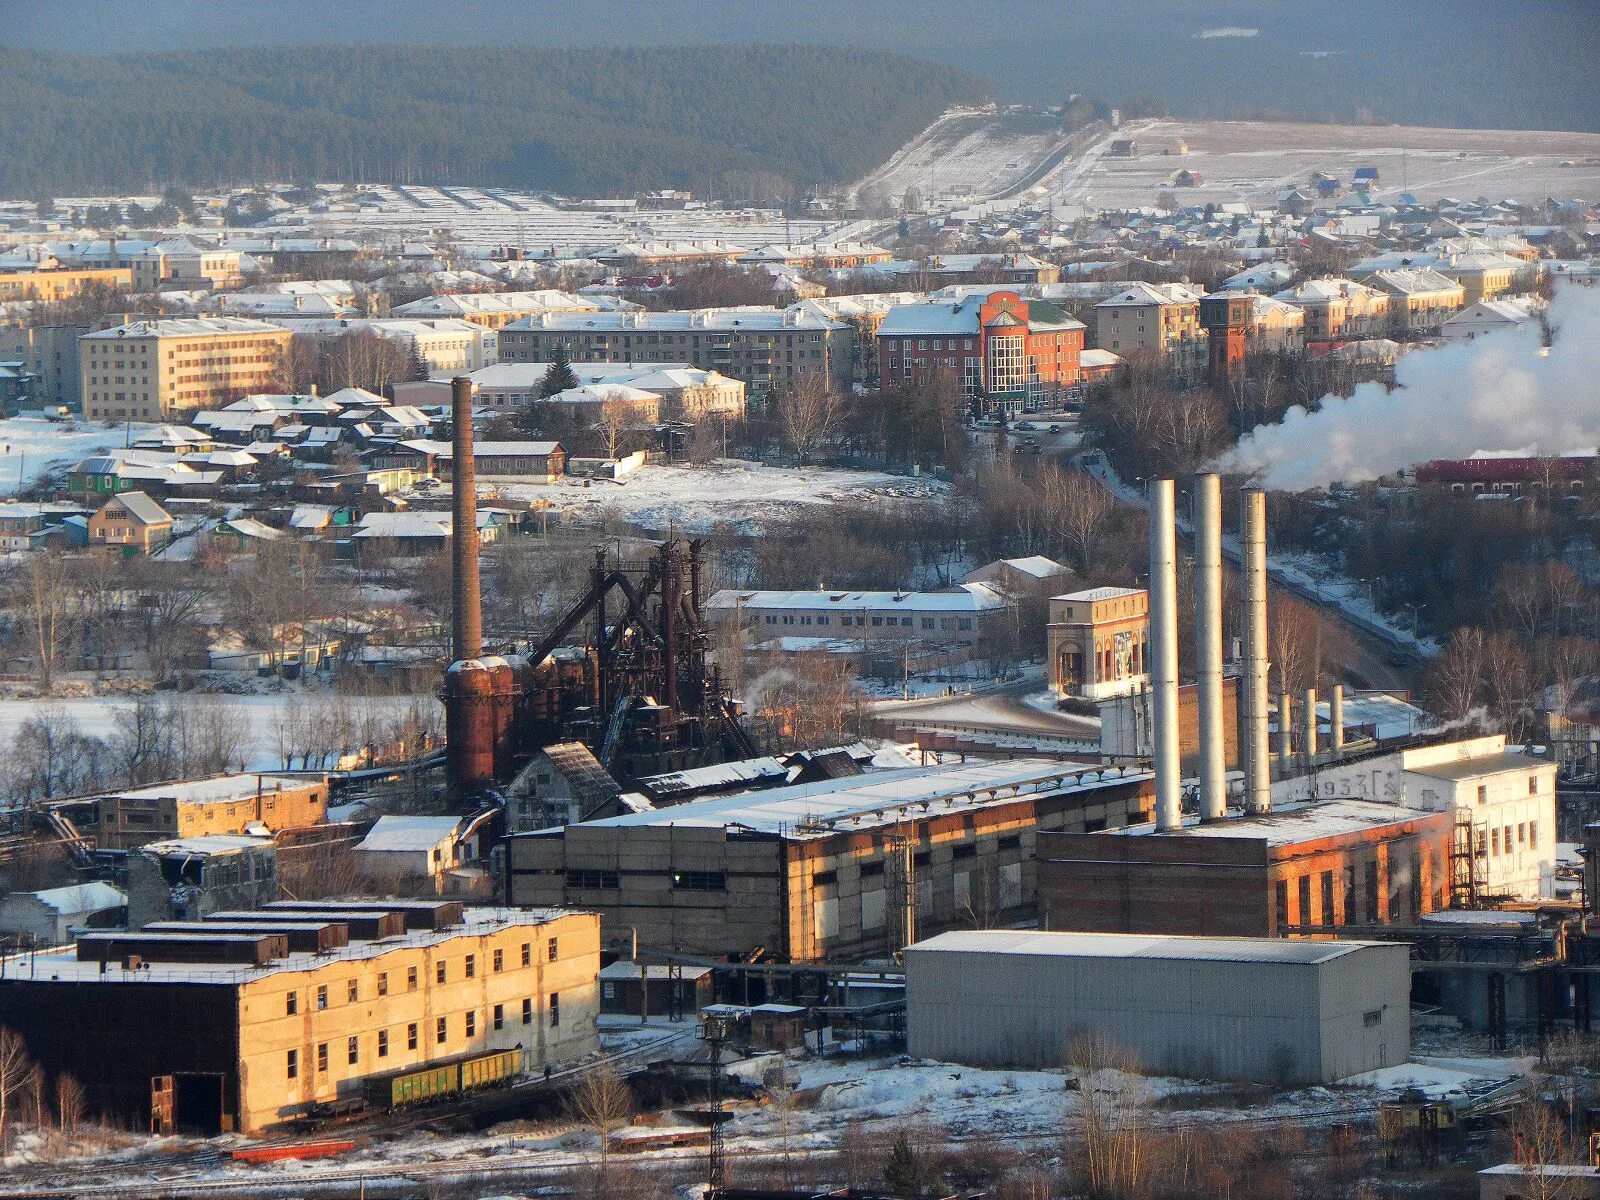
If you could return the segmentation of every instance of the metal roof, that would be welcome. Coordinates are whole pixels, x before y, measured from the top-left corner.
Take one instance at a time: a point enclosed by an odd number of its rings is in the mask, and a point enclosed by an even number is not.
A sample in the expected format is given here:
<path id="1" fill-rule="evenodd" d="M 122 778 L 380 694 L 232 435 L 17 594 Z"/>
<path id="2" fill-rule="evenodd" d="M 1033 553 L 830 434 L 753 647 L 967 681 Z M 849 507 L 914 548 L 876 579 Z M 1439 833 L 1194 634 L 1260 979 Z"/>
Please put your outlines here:
<path id="1" fill-rule="evenodd" d="M 1220 938 L 1191 936 L 994 930 L 961 930 L 944 933 L 908 947 L 908 953 L 944 952 L 998 954 L 1039 957 L 1243 962 L 1296 965 L 1316 965 L 1375 947 L 1387 947 L 1406 954 L 1409 950 L 1401 943 L 1341 940 L 1336 942 L 1269 938 Z"/>

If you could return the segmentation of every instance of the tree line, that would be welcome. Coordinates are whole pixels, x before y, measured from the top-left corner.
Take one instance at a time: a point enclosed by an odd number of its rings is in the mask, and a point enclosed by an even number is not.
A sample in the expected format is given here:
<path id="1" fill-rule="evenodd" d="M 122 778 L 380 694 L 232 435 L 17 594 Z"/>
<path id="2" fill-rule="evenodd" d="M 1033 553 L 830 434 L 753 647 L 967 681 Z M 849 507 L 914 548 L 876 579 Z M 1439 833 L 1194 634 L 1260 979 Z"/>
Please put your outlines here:
<path id="1" fill-rule="evenodd" d="M 0 163 L 0 193 L 40 198 L 56 193 L 235 184 L 265 180 L 343 180 L 508 185 L 582 194 L 684 186 L 730 199 L 776 199 L 818 183 L 848 181 L 882 161 L 952 104 L 987 100 L 988 84 L 967 72 L 894 54 L 821 46 L 690 46 L 641 49 L 577 49 L 333 46 L 243 48 L 105 57 L 0 50 L 0 108 L 8 113 L 7 153 Z"/>

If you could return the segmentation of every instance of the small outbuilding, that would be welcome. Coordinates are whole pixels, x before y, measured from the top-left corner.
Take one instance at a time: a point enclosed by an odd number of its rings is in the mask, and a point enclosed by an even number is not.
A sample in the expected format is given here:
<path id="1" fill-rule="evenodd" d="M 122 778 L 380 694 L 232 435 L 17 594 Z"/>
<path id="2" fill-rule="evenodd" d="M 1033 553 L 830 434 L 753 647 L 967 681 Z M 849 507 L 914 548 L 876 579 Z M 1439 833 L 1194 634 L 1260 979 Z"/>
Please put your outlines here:
<path id="1" fill-rule="evenodd" d="M 1410 1053 L 1409 947 L 1400 943 L 969 930 L 945 933 L 906 948 L 908 1051 L 918 1057 L 985 1067 L 1041 1067 L 1066 1063 L 1084 1038 L 1115 1047 L 1152 1073 L 1294 1084 L 1325 1083 L 1408 1061 Z"/>
<path id="2" fill-rule="evenodd" d="M 601 1011 L 606 1014 L 664 1016 L 694 1014 L 713 1001 L 713 971 L 709 966 L 642 964 L 631 961 L 616 961 L 601 969 L 598 975 L 601 992 Z"/>
<path id="3" fill-rule="evenodd" d="M 89 882 L 30 892 L 15 892 L 0 899 L 0 936 L 11 935 L 35 945 L 60 945 L 72 940 L 72 930 L 76 927 L 105 923 L 107 919 L 120 917 L 127 904 L 126 894 L 111 884 L 99 881 Z"/>

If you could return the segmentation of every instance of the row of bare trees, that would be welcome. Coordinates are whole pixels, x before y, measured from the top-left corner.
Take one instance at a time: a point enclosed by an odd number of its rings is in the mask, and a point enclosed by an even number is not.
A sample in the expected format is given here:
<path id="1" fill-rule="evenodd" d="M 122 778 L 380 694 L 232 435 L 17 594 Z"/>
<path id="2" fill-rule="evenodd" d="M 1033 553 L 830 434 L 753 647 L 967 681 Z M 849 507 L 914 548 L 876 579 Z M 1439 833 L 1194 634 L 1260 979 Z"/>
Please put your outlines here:
<path id="1" fill-rule="evenodd" d="M 62 1072 L 52 1080 L 33 1060 L 22 1037 L 12 1029 L 0 1026 L 0 1156 L 8 1153 L 12 1147 L 16 1125 L 23 1122 L 47 1141 L 52 1133 L 69 1142 L 78 1135 L 86 1114 L 86 1100 L 83 1087 L 73 1076 Z"/>

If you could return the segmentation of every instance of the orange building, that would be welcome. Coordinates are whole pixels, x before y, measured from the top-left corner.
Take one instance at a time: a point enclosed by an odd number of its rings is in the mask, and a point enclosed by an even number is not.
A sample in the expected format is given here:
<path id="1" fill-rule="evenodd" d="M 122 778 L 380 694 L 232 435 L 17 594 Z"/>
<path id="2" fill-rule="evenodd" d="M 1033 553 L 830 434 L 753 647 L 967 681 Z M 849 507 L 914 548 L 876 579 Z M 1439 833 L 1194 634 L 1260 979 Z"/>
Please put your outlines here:
<path id="1" fill-rule="evenodd" d="M 1135 691 L 1147 681 L 1147 660 L 1149 596 L 1147 590 L 1118 587 L 1100 587 L 1054 597 L 1049 601 L 1049 623 L 1047 629 L 1048 659 L 1052 688 L 1057 695 L 1097 699 Z"/>

